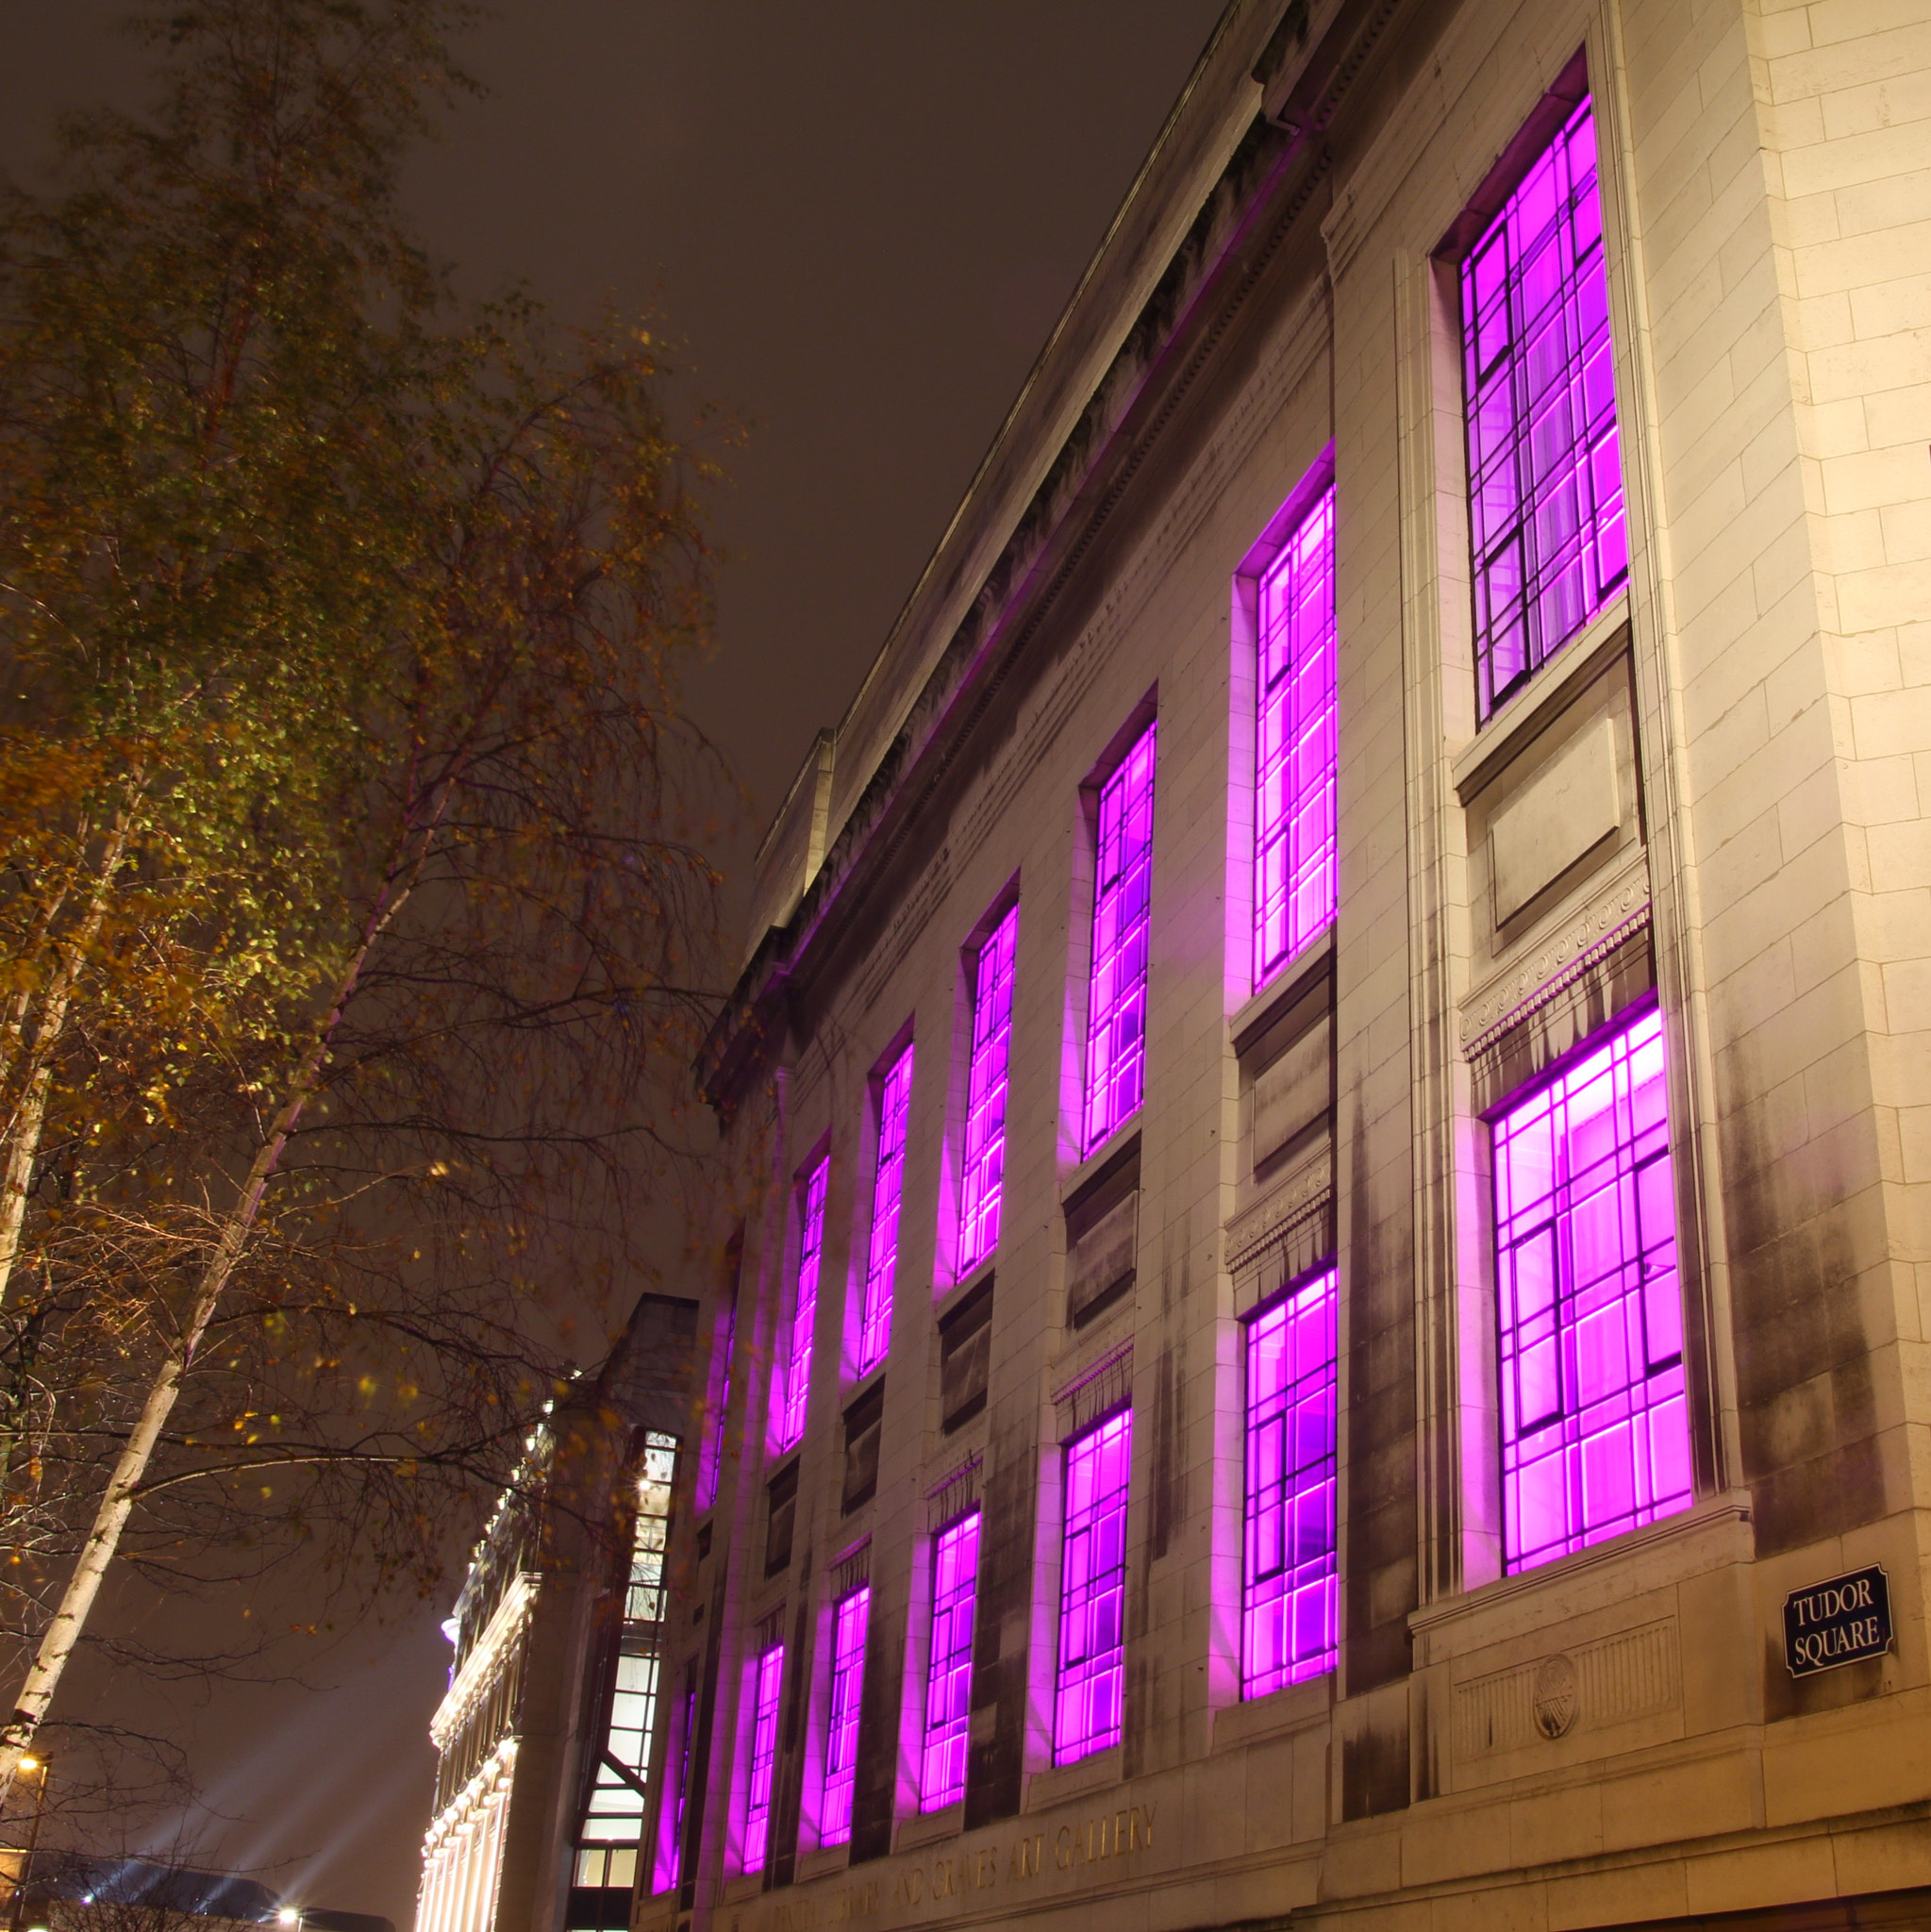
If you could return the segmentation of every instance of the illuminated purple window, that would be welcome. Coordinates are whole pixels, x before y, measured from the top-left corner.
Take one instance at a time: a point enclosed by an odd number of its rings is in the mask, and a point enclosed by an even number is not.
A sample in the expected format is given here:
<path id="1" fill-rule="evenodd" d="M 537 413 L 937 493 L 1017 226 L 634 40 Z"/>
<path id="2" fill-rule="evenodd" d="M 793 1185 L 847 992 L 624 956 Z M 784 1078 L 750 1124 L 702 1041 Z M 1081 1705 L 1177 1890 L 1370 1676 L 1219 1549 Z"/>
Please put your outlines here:
<path id="1" fill-rule="evenodd" d="M 1523 1570 L 1687 1507 L 1692 1500 L 1661 1018 L 1653 1008 L 1500 1116 L 1493 1127 L 1506 1557 L 1509 1572 Z"/>
<path id="2" fill-rule="evenodd" d="M 839 1601 L 834 1615 L 829 1719 L 827 1731 L 820 1829 L 821 1843 L 831 1845 L 850 1840 L 857 1751 L 871 1588 L 866 1584 Z"/>
<path id="3" fill-rule="evenodd" d="M 1243 1695 L 1256 1698 L 1335 1667 L 1337 1603 L 1336 1473 L 1337 1374 L 1337 1271 L 1332 1266 L 1246 1324 L 1246 1450 L 1242 1625 Z"/>
<path id="4" fill-rule="evenodd" d="M 734 1281 L 730 1300 L 725 1310 L 718 1356 L 714 1405 L 700 1456 L 697 1482 L 696 1508 L 703 1512 L 715 1503 L 721 1473 L 735 1342 L 738 1286 Z"/>
<path id="5" fill-rule="evenodd" d="M 770 1644 L 758 1654 L 754 1664 L 752 1740 L 742 1866 L 745 1873 L 762 1872 L 767 1857 L 785 1646 L 781 1641 Z"/>
<path id="6" fill-rule="evenodd" d="M 675 1769 L 660 1802 L 658 1848 L 651 1886 L 654 1892 L 669 1891 L 678 1884 L 683 1833 L 691 1768 L 697 1696 L 696 1663 L 694 1658 L 687 1667 L 677 1707 Z"/>
<path id="7" fill-rule="evenodd" d="M 828 1154 L 815 1163 L 802 1189 L 800 1253 L 789 1335 L 776 1383 L 774 1422 L 779 1448 L 788 1448 L 801 1438 L 805 1424 L 822 1250 L 829 1160 Z"/>
<path id="8" fill-rule="evenodd" d="M 972 1031 L 961 1180 L 961 1223 L 958 1271 L 961 1274 L 996 1249 L 1002 1199 L 1013 985 L 1018 913 L 1016 903 L 1002 918 L 980 947 L 973 965 Z"/>
<path id="9" fill-rule="evenodd" d="M 1075 1440 L 1066 1452 L 1066 1506 L 1054 1733 L 1056 1764 L 1066 1764 L 1118 1742 L 1122 1734 L 1126 1514 L 1130 1462 L 1131 1411 L 1120 1411 Z"/>
<path id="10" fill-rule="evenodd" d="M 971 1670 L 980 1519 L 975 1509 L 941 1532 L 935 1541 L 933 1606 L 921 1788 L 921 1810 L 932 1812 L 963 1797 L 970 1709 Z"/>
<path id="11" fill-rule="evenodd" d="M 1581 626 L 1627 575 L 1627 549 L 1591 101 L 1582 100 L 1473 246 L 1461 270 L 1478 708 L 1483 719 Z"/>
<path id="12" fill-rule="evenodd" d="M 1083 1150 L 1090 1152 L 1137 1110 L 1142 1100 L 1156 730 L 1150 723 L 1100 790 L 1088 1012 Z"/>
<path id="13" fill-rule="evenodd" d="M 1336 909 L 1337 636 L 1334 558 L 1334 485 L 1330 482 L 1282 545 L 1257 584 L 1258 625 L 1254 983 L 1257 988 L 1332 921 Z"/>
<path id="14" fill-rule="evenodd" d="M 862 1299 L 857 1366 L 860 1374 L 882 1359 L 889 1346 L 909 1102 L 913 1069 L 913 1048 L 908 1044 L 885 1074 L 878 1092 L 879 1124 L 871 1230 Z"/>

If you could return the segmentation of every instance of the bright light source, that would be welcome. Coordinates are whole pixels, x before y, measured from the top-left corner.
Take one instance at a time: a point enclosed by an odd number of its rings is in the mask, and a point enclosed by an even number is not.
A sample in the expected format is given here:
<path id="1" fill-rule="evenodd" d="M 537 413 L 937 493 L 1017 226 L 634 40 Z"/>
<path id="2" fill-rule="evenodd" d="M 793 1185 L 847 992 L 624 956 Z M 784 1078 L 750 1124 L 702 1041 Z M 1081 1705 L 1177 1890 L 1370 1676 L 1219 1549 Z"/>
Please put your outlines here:
<path id="1" fill-rule="evenodd" d="M 30 1756 L 23 1756 L 19 1762 L 19 1767 L 24 1770 L 31 1771 L 39 1768 L 38 1760 Z"/>
<path id="2" fill-rule="evenodd" d="M 276 1916 L 276 1924 L 283 1926 L 293 1926 L 299 1924 L 301 1915 L 298 1907 L 284 1906 L 278 1909 Z"/>

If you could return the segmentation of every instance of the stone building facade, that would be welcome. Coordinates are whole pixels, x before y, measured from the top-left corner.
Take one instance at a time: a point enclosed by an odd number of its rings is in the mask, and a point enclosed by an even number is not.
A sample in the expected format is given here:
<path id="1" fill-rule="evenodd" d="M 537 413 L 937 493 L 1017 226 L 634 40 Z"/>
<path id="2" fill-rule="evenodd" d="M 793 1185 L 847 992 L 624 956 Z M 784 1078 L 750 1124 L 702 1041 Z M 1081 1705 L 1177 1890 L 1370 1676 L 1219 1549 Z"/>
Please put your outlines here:
<path id="1" fill-rule="evenodd" d="M 540 1925 L 551 1932 L 623 1932 L 628 1922 L 646 1810 L 669 1609 L 666 1550 L 680 1457 L 690 1422 L 694 1304 L 675 1297 L 642 1295 L 607 1362 L 556 1406 L 479 1541 L 446 1629 L 453 1647 L 449 1687 L 430 1724 L 439 1767 L 414 1932 L 502 1932 Z"/>
<path id="2" fill-rule="evenodd" d="M 667 1636 L 657 1785 L 633 1923 L 644 1932 L 995 1924 L 1406 1928 L 1931 1924 L 1931 1664 L 1925 1632 L 1927 1212 L 1931 1185 L 1931 17 L 1889 0 L 1236 0 L 850 710 L 819 741 L 763 845 L 748 960 L 704 1064 L 739 1181 L 698 1330 L 707 1400 L 673 1556 L 691 1590 Z"/>

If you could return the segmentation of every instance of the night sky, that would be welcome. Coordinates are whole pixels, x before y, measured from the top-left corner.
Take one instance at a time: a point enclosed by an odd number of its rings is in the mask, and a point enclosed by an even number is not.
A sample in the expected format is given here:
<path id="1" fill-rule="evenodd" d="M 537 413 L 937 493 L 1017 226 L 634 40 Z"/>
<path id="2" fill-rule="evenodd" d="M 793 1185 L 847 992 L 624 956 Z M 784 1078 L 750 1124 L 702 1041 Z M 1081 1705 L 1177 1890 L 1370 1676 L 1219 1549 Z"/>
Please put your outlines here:
<path id="1" fill-rule="evenodd" d="M 709 403 L 743 426 L 711 527 L 729 554 L 719 579 L 719 652 L 691 680 L 692 708 L 727 754 L 752 802 L 721 848 L 739 882 L 751 847 L 822 724 L 835 724 L 944 526 L 1220 14 L 1223 0 L 508 0 L 463 50 L 490 96 L 465 108 L 408 172 L 409 205 L 433 252 L 457 263 L 462 291 L 487 295 L 521 275 L 564 319 L 594 321 L 606 308 L 654 311 L 681 348 L 680 407 Z M 282 1661 L 305 1681 L 155 1697 L 126 1682 L 82 1687 L 90 1713 L 164 1724 L 190 1742 L 208 1808 L 155 1840 L 259 1875 L 303 1902 L 410 1919 L 433 1763 L 425 1728 L 447 1670 L 438 1605 Z M 61 108 L 141 98 L 141 55 L 111 32 L 121 0 L 0 0 L 0 167 L 32 182 Z M 212 1627 L 241 1614 L 286 1622 L 290 1606 L 235 1592 L 194 1612 Z"/>

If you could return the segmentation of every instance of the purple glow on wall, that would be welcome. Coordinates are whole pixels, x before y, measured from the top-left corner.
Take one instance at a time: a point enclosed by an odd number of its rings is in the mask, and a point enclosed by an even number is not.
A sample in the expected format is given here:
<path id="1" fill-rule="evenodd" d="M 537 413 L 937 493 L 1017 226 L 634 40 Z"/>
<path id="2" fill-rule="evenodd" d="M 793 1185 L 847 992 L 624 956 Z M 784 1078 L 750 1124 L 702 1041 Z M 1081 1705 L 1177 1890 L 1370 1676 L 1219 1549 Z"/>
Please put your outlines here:
<path id="1" fill-rule="evenodd" d="M 1131 1412 L 1122 1410 L 1073 1441 L 1066 1451 L 1066 1503 L 1054 1730 L 1055 1762 L 1063 1765 L 1118 1742 L 1122 1734 L 1126 1513 L 1130 1469 Z"/>
<path id="2" fill-rule="evenodd" d="M 684 1823 L 691 1766 L 697 1694 L 696 1663 L 694 1659 L 687 1666 L 677 1707 L 675 1768 L 660 1800 L 657 1853 L 651 1883 L 653 1892 L 668 1891 L 678 1884 Z"/>
<path id="3" fill-rule="evenodd" d="M 714 1506 L 720 1481 L 725 1425 L 729 1401 L 736 1330 L 738 1284 L 734 1281 L 724 1317 L 724 1326 L 719 1348 L 713 1408 L 701 1449 L 696 1487 L 696 1507 L 700 1512 Z"/>
<path id="4" fill-rule="evenodd" d="M 1156 724 L 1149 724 L 1102 787 L 1099 801 L 1088 1010 L 1083 1150 L 1090 1153 L 1140 1107 L 1143 1092 L 1145 1020 L 1156 738 Z"/>
<path id="5" fill-rule="evenodd" d="M 847 1842 L 851 1837 L 857 1747 L 871 1592 L 868 1584 L 849 1593 L 837 1604 L 834 1614 L 830 1695 L 819 1839 L 825 1845 Z"/>
<path id="6" fill-rule="evenodd" d="M 780 1450 L 801 1440 L 805 1424 L 822 1253 L 829 1160 L 828 1154 L 815 1162 L 801 1191 L 801 1241 L 789 1334 L 774 1388 L 774 1428 Z"/>
<path id="7" fill-rule="evenodd" d="M 971 1667 L 981 1512 L 974 1510 L 941 1531 L 935 1541 L 931 1635 L 920 1799 L 922 1812 L 941 1808 L 963 1797 L 970 1710 Z"/>
<path id="8" fill-rule="evenodd" d="M 1242 1619 L 1242 1695 L 1256 1698 L 1335 1667 L 1337 1603 L 1336 1472 L 1338 1270 L 1332 1267 L 1246 1324 L 1245 1510 Z"/>
<path id="9" fill-rule="evenodd" d="M 780 1693 L 786 1647 L 780 1641 L 758 1653 L 754 1665 L 753 1724 L 742 1866 L 744 1873 L 762 1872 L 766 1860 L 773 1793 Z"/>
<path id="10" fill-rule="evenodd" d="M 1627 552 L 1592 104 L 1582 100 L 1471 250 L 1461 273 L 1478 710 L 1482 719 L 1580 627 L 1627 576 Z"/>
<path id="11" fill-rule="evenodd" d="M 1509 1572 L 1526 1569 L 1690 1507 L 1692 1495 L 1661 1017 L 1653 1008 L 1502 1114 L 1493 1127 L 1506 1559 Z"/>
<path id="12" fill-rule="evenodd" d="M 1258 583 L 1254 985 L 1256 989 L 1331 922 L 1336 910 L 1337 644 L 1334 555 L 1335 490 L 1331 481 L 1284 542 Z"/>
<path id="13" fill-rule="evenodd" d="M 1019 908 L 1016 903 L 1001 919 L 980 947 L 973 964 L 972 1030 L 961 1174 L 961 1219 L 957 1272 L 962 1274 L 997 1248 L 1001 1213 L 1016 937 Z"/>
<path id="14" fill-rule="evenodd" d="M 884 1357 L 889 1344 L 897 1253 L 908 1111 L 913 1068 L 913 1048 L 908 1043 L 885 1074 L 879 1090 L 879 1125 L 871 1228 L 862 1297 L 857 1367 L 861 1374 Z"/>

